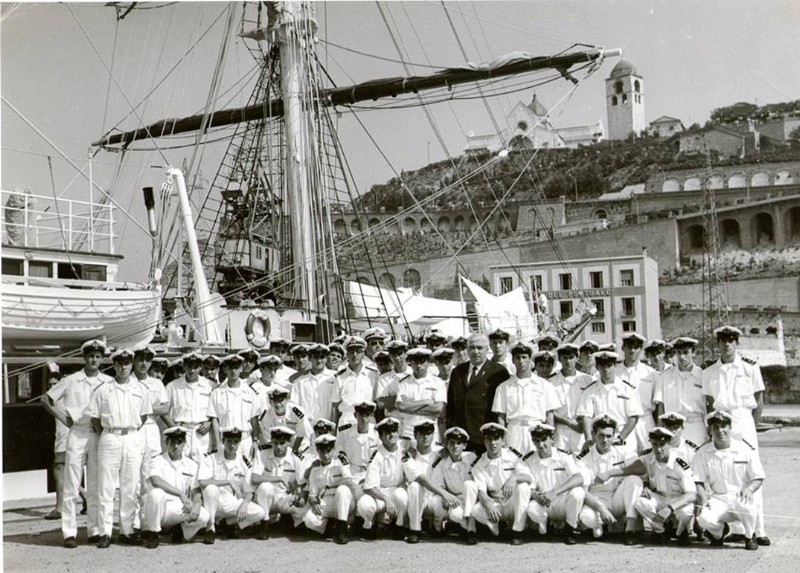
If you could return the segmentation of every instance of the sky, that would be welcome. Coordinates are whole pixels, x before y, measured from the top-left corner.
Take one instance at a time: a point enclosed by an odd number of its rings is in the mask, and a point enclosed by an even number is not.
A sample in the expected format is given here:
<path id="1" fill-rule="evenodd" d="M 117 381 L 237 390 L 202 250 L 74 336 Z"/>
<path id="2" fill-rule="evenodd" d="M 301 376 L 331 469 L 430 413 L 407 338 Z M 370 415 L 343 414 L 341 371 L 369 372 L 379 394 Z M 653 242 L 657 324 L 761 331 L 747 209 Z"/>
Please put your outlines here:
<path id="1" fill-rule="evenodd" d="M 472 2 L 433 2 L 332 2 L 316 4 L 319 58 L 338 85 L 406 73 L 424 73 L 470 61 L 487 61 L 516 50 L 539 55 L 555 54 L 577 43 L 620 49 L 642 76 L 647 122 L 664 115 L 680 118 L 686 126 L 706 121 L 713 109 L 742 100 L 759 104 L 800 99 L 800 41 L 800 4 L 794 0 L 579 0 L 496 2 Z M 234 36 L 224 54 L 219 54 L 228 5 L 221 2 L 142 3 L 118 22 L 113 8 L 91 3 L 3 4 L 0 43 L 0 178 L 4 190 L 27 184 L 38 193 L 87 199 L 90 185 L 61 154 L 86 173 L 89 144 L 115 125 L 127 129 L 166 118 L 201 112 L 209 96 L 217 60 L 226 62 L 219 79 L 218 109 L 246 104 L 254 62 L 242 40 Z M 399 173 L 462 153 L 466 131 L 488 135 L 518 101 L 530 102 L 533 88 L 494 97 L 414 108 L 359 112 L 337 115 L 337 131 L 360 192 Z M 120 270 L 123 280 L 143 280 L 149 252 L 140 189 L 144 186 L 160 187 L 166 164 L 177 165 L 193 157 L 193 136 L 156 142 L 160 148 L 185 145 L 177 149 L 129 153 L 123 170 L 117 170 L 119 155 L 100 150 L 93 159 L 92 176 L 132 218 L 121 217 L 119 246 L 128 260 Z M 575 89 L 564 79 L 535 88 L 538 97 L 551 111 L 551 123 L 560 127 L 606 121 L 604 81 L 618 59 L 611 59 Z M 195 158 L 207 178 L 214 178 L 224 146 L 208 144 Z M 48 143 L 15 113 L 11 105 L 52 142 Z"/>

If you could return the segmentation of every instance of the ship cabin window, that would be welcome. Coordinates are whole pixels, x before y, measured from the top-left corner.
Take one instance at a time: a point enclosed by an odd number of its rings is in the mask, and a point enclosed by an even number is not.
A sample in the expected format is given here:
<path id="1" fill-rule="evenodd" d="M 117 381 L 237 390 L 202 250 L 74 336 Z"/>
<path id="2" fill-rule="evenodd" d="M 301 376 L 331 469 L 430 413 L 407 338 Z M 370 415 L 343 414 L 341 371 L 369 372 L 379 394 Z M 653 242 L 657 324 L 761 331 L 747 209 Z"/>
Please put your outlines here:
<path id="1" fill-rule="evenodd" d="M 601 271 L 589 272 L 590 284 L 591 288 L 596 289 L 603 288 L 604 281 L 603 280 L 603 272 Z"/>
<path id="2" fill-rule="evenodd" d="M 16 259 L 2 258 L 2 275 L 19 276 L 23 276 L 24 270 L 24 261 Z"/>
<path id="3" fill-rule="evenodd" d="M 65 263 L 57 263 L 57 276 L 61 279 L 94 281 L 103 282 L 107 280 L 107 268 L 102 265 L 74 264 Z"/>
<path id="4" fill-rule="evenodd" d="M 559 275 L 560 286 L 561 290 L 572 290 L 572 279 L 571 274 L 567 273 L 563 273 Z"/>
<path id="5" fill-rule="evenodd" d="M 606 332 L 605 323 L 603 322 L 592 322 L 591 325 L 591 332 L 595 334 L 604 333 Z"/>
<path id="6" fill-rule="evenodd" d="M 63 263 L 57 263 L 57 277 L 61 279 L 81 279 L 81 275 L 82 265 L 77 264 Z"/>
<path id="7" fill-rule="evenodd" d="M 44 261 L 30 261 L 28 264 L 28 276 L 32 277 L 47 278 L 53 278 L 53 263 Z"/>
<path id="8" fill-rule="evenodd" d="M 46 367 L 32 368 L 27 368 L 22 365 L 4 365 L 3 377 L 6 385 L 6 390 L 4 393 L 4 405 L 20 403 L 24 403 L 34 397 L 40 395 L 47 390 L 47 386 L 48 372 Z"/>
<path id="9" fill-rule="evenodd" d="M 84 280 L 95 281 L 103 282 L 107 280 L 107 275 L 106 273 L 107 269 L 105 266 L 97 265 L 84 265 L 82 272 L 82 277 Z"/>
<path id="10" fill-rule="evenodd" d="M 505 294 L 512 291 L 514 287 L 513 286 L 513 277 L 500 277 L 500 295 Z"/>
<path id="11" fill-rule="evenodd" d="M 634 286 L 634 272 L 632 269 L 620 270 L 620 286 L 625 287 L 629 287 Z"/>
<path id="12" fill-rule="evenodd" d="M 569 318 L 573 313 L 573 301 L 560 301 L 560 318 L 563 320 Z"/>

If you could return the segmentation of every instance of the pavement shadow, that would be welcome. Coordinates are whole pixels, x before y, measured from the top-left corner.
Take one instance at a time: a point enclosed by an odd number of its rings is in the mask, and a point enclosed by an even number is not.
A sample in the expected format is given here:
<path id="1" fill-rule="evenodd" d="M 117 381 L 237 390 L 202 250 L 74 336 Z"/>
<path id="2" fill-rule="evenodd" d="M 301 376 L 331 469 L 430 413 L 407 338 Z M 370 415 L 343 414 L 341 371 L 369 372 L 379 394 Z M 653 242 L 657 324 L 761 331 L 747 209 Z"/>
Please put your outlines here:
<path id="1" fill-rule="evenodd" d="M 39 546 L 61 546 L 63 540 L 60 527 L 56 529 L 38 532 L 27 533 L 8 535 L 3 536 L 3 543 L 15 543 L 24 545 Z M 78 540 L 79 544 L 86 544 L 86 535 L 79 533 Z"/>

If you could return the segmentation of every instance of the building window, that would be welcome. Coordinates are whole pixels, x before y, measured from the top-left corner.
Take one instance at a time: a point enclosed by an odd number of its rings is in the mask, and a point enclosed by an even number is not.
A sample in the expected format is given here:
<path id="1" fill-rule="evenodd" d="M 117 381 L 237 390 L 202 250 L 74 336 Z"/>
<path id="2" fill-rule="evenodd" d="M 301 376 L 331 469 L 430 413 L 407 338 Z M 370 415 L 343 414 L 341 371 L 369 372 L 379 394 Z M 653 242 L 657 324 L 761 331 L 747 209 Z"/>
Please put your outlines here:
<path id="1" fill-rule="evenodd" d="M 623 332 L 636 332 L 637 328 L 636 327 L 636 322 L 637 321 L 633 320 L 622 321 L 622 328 Z"/>
<path id="2" fill-rule="evenodd" d="M 619 80 L 615 82 L 614 86 L 614 90 L 616 94 L 620 94 L 622 93 L 624 89 L 623 82 Z"/>
<path id="3" fill-rule="evenodd" d="M 258 245 L 255 245 L 255 258 L 259 260 L 263 259 L 263 250 L 262 246 Z"/>
<path id="4" fill-rule="evenodd" d="M 48 278 L 52 278 L 53 274 L 53 264 L 49 262 L 33 261 L 29 261 L 29 276 L 33 277 Z"/>
<path id="5" fill-rule="evenodd" d="M 562 320 L 570 317 L 573 313 L 573 301 L 560 301 L 560 317 Z"/>
<path id="6" fill-rule="evenodd" d="M 596 289 L 603 288 L 603 271 L 597 271 L 595 272 L 590 272 L 589 275 L 591 288 Z"/>
<path id="7" fill-rule="evenodd" d="M 542 291 L 542 275 L 534 275 L 530 277 L 530 281 L 531 289 L 534 293 Z"/>
<path id="8" fill-rule="evenodd" d="M 592 299 L 591 304 L 595 306 L 596 310 L 595 316 L 599 318 L 604 316 L 605 312 L 604 305 L 604 299 Z"/>
<path id="9" fill-rule="evenodd" d="M 630 287 L 634 286 L 634 272 L 631 268 L 626 270 L 620 270 L 620 286 L 625 287 Z"/>
<path id="10" fill-rule="evenodd" d="M 635 80 L 634 83 L 634 88 L 635 92 L 639 93 L 641 90 L 641 86 L 639 80 Z"/>
<path id="11" fill-rule="evenodd" d="M 622 102 L 623 104 L 627 102 L 628 101 L 628 97 L 627 94 L 622 94 Z"/>
<path id="12" fill-rule="evenodd" d="M 563 273 L 559 275 L 560 285 L 561 290 L 572 290 L 572 279 L 571 274 L 567 273 Z"/>
<path id="13" fill-rule="evenodd" d="M 595 334 L 601 334 L 606 332 L 605 323 L 603 322 L 592 322 L 591 325 L 591 332 Z"/>
<path id="14" fill-rule="evenodd" d="M 627 317 L 632 317 L 636 315 L 635 301 L 636 300 L 632 297 L 621 298 L 622 308 L 622 316 Z"/>
<path id="15" fill-rule="evenodd" d="M 505 294 L 513 290 L 513 277 L 500 277 L 500 295 Z"/>
<path id="16" fill-rule="evenodd" d="M 617 106 L 618 104 L 618 99 L 616 95 L 613 95 L 611 99 L 612 106 Z"/>

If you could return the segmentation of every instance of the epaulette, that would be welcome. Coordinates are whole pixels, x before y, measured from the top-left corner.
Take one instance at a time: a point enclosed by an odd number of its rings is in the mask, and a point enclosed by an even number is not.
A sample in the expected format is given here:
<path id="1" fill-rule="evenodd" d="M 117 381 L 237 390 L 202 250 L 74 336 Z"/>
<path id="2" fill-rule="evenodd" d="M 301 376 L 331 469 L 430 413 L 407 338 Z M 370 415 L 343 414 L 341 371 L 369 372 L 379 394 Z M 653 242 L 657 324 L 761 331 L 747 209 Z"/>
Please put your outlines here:
<path id="1" fill-rule="evenodd" d="M 398 382 L 401 382 L 406 380 L 410 378 L 411 376 L 411 374 L 407 374 L 403 376 L 399 378 L 398 377 Z"/>
<path id="2" fill-rule="evenodd" d="M 343 366 L 345 367 L 342 367 L 334 374 L 337 375 L 337 376 L 343 374 L 347 371 L 348 366 Z"/>
<path id="3" fill-rule="evenodd" d="M 376 449 L 372 454 L 370 457 L 369 462 L 373 462 L 372 461 L 376 455 L 378 450 Z"/>
<path id="4" fill-rule="evenodd" d="M 652 448 L 647 448 L 643 450 L 642 451 L 640 455 L 641 456 L 648 455 L 646 454 L 652 453 Z"/>
<path id="5" fill-rule="evenodd" d="M 577 460 L 581 460 L 590 450 L 585 450 L 587 451 L 582 452 L 575 456 L 576 461 Z"/>
<path id="6" fill-rule="evenodd" d="M 689 464 L 682 459 L 680 458 L 676 458 L 676 461 L 681 468 L 688 471 L 690 468 Z"/>
<path id="7" fill-rule="evenodd" d="M 298 452 L 293 454 L 295 455 L 295 457 L 301 460 L 305 459 L 304 458 L 304 455 L 302 453 Z"/>
<path id="8" fill-rule="evenodd" d="M 436 458 L 433 462 L 432 464 L 432 468 L 436 468 L 439 463 L 443 460 L 445 456 L 444 456 L 443 452 L 439 452 L 439 453 Z"/>
<path id="9" fill-rule="evenodd" d="M 292 409 L 293 413 L 300 419 L 304 418 L 305 415 L 303 411 L 298 406 L 294 406 Z"/>
<path id="10" fill-rule="evenodd" d="M 242 458 L 245 464 L 248 468 L 252 468 L 252 464 L 251 463 L 247 456 L 243 455 L 242 454 Z"/>
<path id="11" fill-rule="evenodd" d="M 512 447 L 507 448 L 514 454 L 518 457 L 521 458 L 523 457 L 521 453 L 519 451 Z"/>
<path id="12" fill-rule="evenodd" d="M 315 459 L 317 460 L 314 460 L 309 468 L 309 469 L 317 467 L 321 467 L 322 463 L 319 459 Z"/>
<path id="13" fill-rule="evenodd" d="M 343 451 L 339 451 L 337 455 L 338 458 L 342 464 L 349 464 L 349 461 L 346 455 Z"/>
<path id="14" fill-rule="evenodd" d="M 259 450 L 265 450 L 273 448 L 271 443 L 267 443 L 269 444 L 264 444 L 259 446 Z"/>
<path id="15" fill-rule="evenodd" d="M 584 391 L 592 386 L 597 383 L 597 380 L 594 380 L 584 388 Z"/>
<path id="16" fill-rule="evenodd" d="M 751 358 L 743 357 L 742 358 L 743 361 L 752 365 L 757 365 L 757 362 Z"/>
<path id="17" fill-rule="evenodd" d="M 534 455 L 535 455 L 536 452 L 535 451 L 531 451 L 524 455 L 522 459 L 525 460 Z"/>
<path id="18" fill-rule="evenodd" d="M 301 375 L 301 373 L 300 372 L 296 372 L 289 376 L 288 381 L 294 383 L 298 377 L 299 378 Z"/>
<path id="19" fill-rule="evenodd" d="M 344 424 L 337 429 L 340 431 L 340 432 L 348 429 L 352 427 L 354 425 L 351 423 L 346 423 L 348 424 Z"/>
<path id="20" fill-rule="evenodd" d="M 364 368 L 378 372 L 379 372 L 377 366 L 371 363 L 365 363 L 363 364 Z"/>
<path id="21" fill-rule="evenodd" d="M 750 449 L 755 451 L 757 449 L 752 445 L 748 442 L 748 441 L 743 438 L 740 440 L 747 445 Z"/>
<path id="22" fill-rule="evenodd" d="M 684 439 L 685 443 L 689 445 L 691 447 L 696 450 L 700 447 L 688 439 Z"/>
<path id="23" fill-rule="evenodd" d="M 624 380 L 623 378 L 622 382 L 627 385 L 633 389 L 637 389 L 627 380 Z"/>
<path id="24" fill-rule="evenodd" d="M 470 468 L 474 467 L 477 463 L 479 461 L 480 457 L 476 457 L 475 459 L 470 466 Z"/>
<path id="25" fill-rule="evenodd" d="M 556 448 L 558 451 L 566 455 L 572 455 L 572 452 L 561 448 Z"/>
<path id="26" fill-rule="evenodd" d="M 205 457 L 210 456 L 218 452 L 217 451 L 216 449 L 210 451 L 205 453 L 204 456 Z"/>

